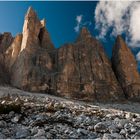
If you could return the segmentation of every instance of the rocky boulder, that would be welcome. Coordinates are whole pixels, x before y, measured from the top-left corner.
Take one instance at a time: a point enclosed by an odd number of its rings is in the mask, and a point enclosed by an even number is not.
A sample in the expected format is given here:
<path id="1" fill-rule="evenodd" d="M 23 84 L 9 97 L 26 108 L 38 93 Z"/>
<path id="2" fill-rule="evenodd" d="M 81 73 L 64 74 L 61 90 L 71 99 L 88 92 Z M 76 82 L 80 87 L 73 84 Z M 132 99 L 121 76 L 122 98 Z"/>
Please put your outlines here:
<path id="1" fill-rule="evenodd" d="M 125 95 L 128 99 L 139 100 L 140 102 L 140 76 L 137 69 L 137 64 L 135 59 L 130 49 L 129 49 L 121 36 L 118 36 L 115 43 L 113 50 L 112 59 L 112 65 L 117 78 L 124 91 Z"/>

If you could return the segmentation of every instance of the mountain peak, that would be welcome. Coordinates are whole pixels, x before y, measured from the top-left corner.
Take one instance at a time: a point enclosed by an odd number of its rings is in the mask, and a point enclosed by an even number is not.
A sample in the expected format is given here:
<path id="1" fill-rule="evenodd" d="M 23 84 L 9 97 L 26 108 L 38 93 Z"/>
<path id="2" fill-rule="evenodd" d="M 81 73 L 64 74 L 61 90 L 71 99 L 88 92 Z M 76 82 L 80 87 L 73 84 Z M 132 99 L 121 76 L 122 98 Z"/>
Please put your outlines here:
<path id="1" fill-rule="evenodd" d="M 26 16 L 27 17 L 36 17 L 37 15 L 33 8 L 30 6 L 28 9 Z"/>
<path id="2" fill-rule="evenodd" d="M 134 56 L 131 51 L 127 46 L 127 45 L 124 40 L 119 34 L 116 39 L 116 41 L 113 49 L 112 58 L 112 65 L 117 78 L 120 84 L 121 85 L 126 97 L 134 100 L 138 100 L 139 96 L 140 86 L 140 79 L 139 74 L 137 70 L 137 64 Z"/>
<path id="3" fill-rule="evenodd" d="M 124 43 L 124 40 L 121 35 L 117 35 L 117 36 L 116 40 L 119 41 L 123 41 Z"/>
<path id="4" fill-rule="evenodd" d="M 80 36 L 84 37 L 82 36 L 86 37 L 84 36 L 90 36 L 91 38 L 91 35 L 89 31 L 86 27 L 83 27 L 80 32 Z"/>
<path id="5" fill-rule="evenodd" d="M 47 20 L 43 19 L 40 21 L 43 28 L 44 27 L 46 26 L 46 21 Z"/>
<path id="6" fill-rule="evenodd" d="M 116 41 L 115 45 L 117 48 L 118 49 L 127 49 L 127 46 L 124 40 L 121 35 L 118 35 L 116 39 Z"/>
<path id="7" fill-rule="evenodd" d="M 77 41 L 83 40 L 84 38 L 84 40 L 91 37 L 91 35 L 89 31 L 86 27 L 82 27 L 82 28 L 79 35 L 77 39 Z"/>

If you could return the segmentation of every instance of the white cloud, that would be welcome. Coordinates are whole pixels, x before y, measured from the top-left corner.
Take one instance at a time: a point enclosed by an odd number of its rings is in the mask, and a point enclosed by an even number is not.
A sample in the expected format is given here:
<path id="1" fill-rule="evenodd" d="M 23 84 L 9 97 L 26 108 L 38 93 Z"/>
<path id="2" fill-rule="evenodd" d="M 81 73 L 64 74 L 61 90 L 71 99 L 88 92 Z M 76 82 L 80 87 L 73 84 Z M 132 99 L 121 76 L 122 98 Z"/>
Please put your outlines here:
<path id="1" fill-rule="evenodd" d="M 138 52 L 136 56 L 136 60 L 139 61 L 140 61 L 140 52 Z"/>
<path id="2" fill-rule="evenodd" d="M 77 16 L 76 17 L 76 23 L 77 21 L 76 25 L 77 24 L 74 28 L 75 32 L 79 32 L 80 28 L 83 26 L 90 26 L 92 24 L 91 21 L 84 21 L 83 16 L 84 15 L 79 15 Z"/>
<path id="3" fill-rule="evenodd" d="M 76 17 L 77 24 L 78 22 L 80 24 L 82 20 L 83 15 L 80 15 Z"/>
<path id="4" fill-rule="evenodd" d="M 137 6 L 136 4 L 131 11 L 132 11 L 130 21 L 130 33 L 132 42 L 137 43 L 139 40 L 140 42 L 140 1 L 138 4 L 137 2 Z"/>
<path id="5" fill-rule="evenodd" d="M 120 0 L 118 1 L 99 1 L 96 7 L 95 11 L 95 15 L 96 29 L 98 29 L 100 33 L 99 33 L 98 37 L 101 38 L 105 38 L 108 32 L 111 36 L 115 36 L 115 37 L 119 34 L 125 33 L 127 35 L 127 39 L 132 46 L 133 44 L 133 47 L 139 45 L 140 48 L 140 9 L 140 2 L 128 1 Z"/>
<path id="6" fill-rule="evenodd" d="M 76 20 L 77 24 L 74 28 L 75 32 L 78 32 L 80 28 L 83 16 L 84 15 L 78 15 L 77 17 L 76 15 Z"/>

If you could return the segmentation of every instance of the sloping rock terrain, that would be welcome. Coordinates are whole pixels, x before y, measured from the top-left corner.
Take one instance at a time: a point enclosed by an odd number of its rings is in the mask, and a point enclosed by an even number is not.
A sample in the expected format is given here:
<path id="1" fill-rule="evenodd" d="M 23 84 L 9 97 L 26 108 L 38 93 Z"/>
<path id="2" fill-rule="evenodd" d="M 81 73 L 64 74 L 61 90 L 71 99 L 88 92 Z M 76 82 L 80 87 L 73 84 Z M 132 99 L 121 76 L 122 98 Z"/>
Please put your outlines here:
<path id="1" fill-rule="evenodd" d="M 88 30 L 84 27 L 81 31 L 75 42 L 63 45 L 63 46 L 57 49 L 54 46 L 52 42 L 48 32 L 45 26 L 46 24 L 44 19 L 40 21 L 35 11 L 30 7 L 27 12 L 24 22 L 23 30 L 22 34 L 18 34 L 14 39 L 10 33 L 5 33 L 0 36 L 0 84 L 9 84 L 20 89 L 35 92 L 43 92 L 53 94 L 60 96 L 74 98 L 81 100 L 88 101 L 121 101 L 128 97 L 128 99 L 139 99 L 140 94 L 139 89 L 139 74 L 137 70 L 136 62 L 130 50 L 126 46 L 123 40 L 118 37 L 114 49 L 112 59 L 112 65 L 105 53 L 102 44 L 90 34 Z M 129 57 L 129 64 L 126 61 L 127 54 Z"/>
<path id="2" fill-rule="evenodd" d="M 127 104 L 123 103 L 119 104 L 125 111 L 120 111 L 117 107 L 113 109 L 112 104 L 107 109 L 105 106 L 107 104 L 102 104 L 105 105 L 101 107 L 100 104 L 96 105 L 89 104 L 82 102 L 74 101 L 43 94 L 32 94 L 28 92 L 23 91 L 7 87 L 0 87 L 0 139 L 140 139 L 140 108 L 136 107 L 140 105 L 137 103 L 131 103 Z M 137 113 L 133 111 L 137 108 Z M 126 106 L 126 108 L 123 107 Z"/>

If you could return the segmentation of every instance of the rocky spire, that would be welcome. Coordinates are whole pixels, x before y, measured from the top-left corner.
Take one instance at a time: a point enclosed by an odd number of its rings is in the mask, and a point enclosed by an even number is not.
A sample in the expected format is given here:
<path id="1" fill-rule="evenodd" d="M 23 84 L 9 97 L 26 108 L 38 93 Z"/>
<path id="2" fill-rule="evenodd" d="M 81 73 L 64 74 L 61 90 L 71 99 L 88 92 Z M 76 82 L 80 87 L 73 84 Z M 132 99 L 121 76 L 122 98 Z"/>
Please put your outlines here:
<path id="1" fill-rule="evenodd" d="M 41 22 L 42 28 L 45 27 L 46 27 L 46 21 L 47 20 L 43 19 L 39 22 Z"/>
<path id="2" fill-rule="evenodd" d="M 25 18 L 32 18 L 37 17 L 37 14 L 36 13 L 31 6 L 28 8 L 28 10 L 26 14 Z"/>
<path id="3" fill-rule="evenodd" d="M 140 98 L 140 78 L 139 74 L 137 70 L 137 64 L 135 59 L 131 51 L 127 46 L 125 42 L 121 36 L 119 35 L 116 40 L 113 50 L 112 57 L 112 63 L 114 71 L 118 80 L 119 80 L 120 84 L 122 87 L 125 93 L 126 97 L 136 99 Z"/>
<path id="4" fill-rule="evenodd" d="M 118 35 L 115 42 L 116 42 L 116 44 L 113 49 L 116 51 L 113 51 L 113 53 L 116 53 L 116 52 L 117 50 L 117 52 L 121 50 L 126 51 L 124 50 L 129 51 L 130 51 L 126 44 L 121 35 Z M 114 55 L 115 54 L 113 54 L 113 55 Z"/>
<path id="5" fill-rule="evenodd" d="M 21 47 L 21 51 L 25 49 L 26 47 L 29 51 L 32 48 L 33 49 L 41 47 L 42 48 L 46 49 L 50 49 L 54 48 L 54 46 L 52 42 L 51 41 L 48 31 L 46 29 L 46 23 L 45 19 L 44 19 L 40 21 L 37 16 L 36 12 L 34 11 L 32 7 L 31 6 L 28 10 L 26 15 L 25 18 L 23 29 L 23 38 Z"/>
<path id="6" fill-rule="evenodd" d="M 100 42 L 92 37 L 87 29 L 88 28 L 83 27 L 81 31 L 77 42 L 65 45 L 58 50 L 58 69 L 60 73 L 59 75 L 58 73 L 58 79 L 57 88 L 60 93 L 59 94 L 63 96 L 73 97 L 78 98 L 89 101 L 111 101 L 124 99 L 124 95 L 121 88 L 120 88 L 119 84 L 111 67 L 111 64 L 104 51 Z"/>
<path id="7" fill-rule="evenodd" d="M 25 49 L 26 48 L 38 47 L 39 43 L 38 36 L 41 28 L 41 24 L 39 19 L 38 18 L 36 12 L 31 8 L 33 7 L 29 7 L 29 8 L 25 17 L 25 19 L 23 29 L 23 36 L 21 48 L 21 51 Z"/>
<path id="8" fill-rule="evenodd" d="M 5 33 L 4 35 L 0 35 L 0 77 L 3 79 L 0 79 L 0 83 L 4 82 L 7 83 L 10 81 L 11 85 L 25 90 L 39 92 L 48 92 L 53 91 L 59 95 L 74 98 L 80 99 L 88 101 L 115 101 L 119 100 L 124 99 L 124 92 L 127 98 L 140 101 L 140 79 L 139 74 L 137 70 L 137 64 L 135 59 L 131 51 L 127 46 L 125 42 L 121 36 L 117 37 L 113 50 L 112 59 L 112 66 L 110 61 L 104 51 L 101 43 L 91 35 L 87 28 L 85 27 L 82 28 L 79 35 L 77 39 L 74 43 L 68 44 L 54 51 L 54 46 L 51 41 L 50 36 L 46 28 L 46 22 L 44 19 L 40 21 L 35 11 L 30 7 L 27 12 L 24 23 L 23 29 L 23 33 L 16 36 L 14 40 L 9 33 Z M 11 73 L 9 80 L 7 75 L 5 78 L 5 74 Z M 1 62 L 5 62 L 4 64 Z"/>
<path id="9" fill-rule="evenodd" d="M 40 21 L 35 11 L 30 7 L 27 12 L 24 23 L 22 36 L 21 36 L 19 41 L 17 37 L 14 43 L 11 47 L 21 48 L 20 52 L 16 51 L 14 51 L 16 50 L 11 48 L 10 52 L 7 54 L 12 57 L 12 62 L 8 59 L 10 63 L 10 64 L 14 65 L 11 68 L 11 84 L 16 87 L 26 90 L 35 91 L 46 91 L 48 88 L 49 74 L 51 73 L 52 69 L 52 60 L 49 54 L 48 53 L 47 47 L 53 46 L 54 45 L 49 42 L 51 42 L 50 38 L 45 26 L 46 26 L 45 20 Z M 19 46 L 21 40 L 22 40 L 21 47 Z M 9 53 L 13 52 L 10 55 Z M 18 53 L 18 58 L 17 56 Z"/>
<path id="10" fill-rule="evenodd" d="M 54 46 L 52 42 L 49 34 L 46 28 L 46 20 L 44 19 L 40 21 L 42 28 L 41 26 L 40 32 L 38 37 L 39 39 L 41 48 L 45 49 L 49 51 L 55 48 L 54 47 Z"/>
<path id="11" fill-rule="evenodd" d="M 92 37 L 89 31 L 86 27 L 82 27 L 82 28 L 76 41 L 86 40 L 87 39 Z"/>

